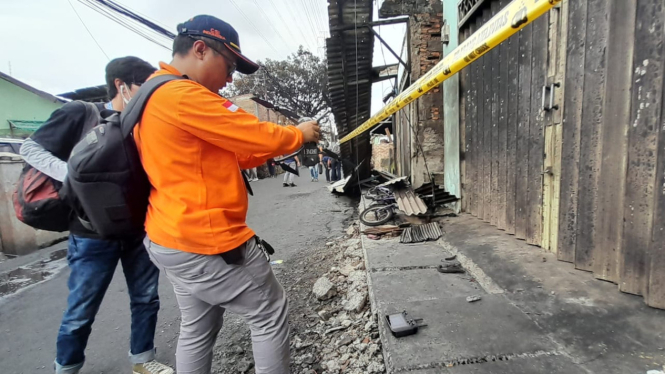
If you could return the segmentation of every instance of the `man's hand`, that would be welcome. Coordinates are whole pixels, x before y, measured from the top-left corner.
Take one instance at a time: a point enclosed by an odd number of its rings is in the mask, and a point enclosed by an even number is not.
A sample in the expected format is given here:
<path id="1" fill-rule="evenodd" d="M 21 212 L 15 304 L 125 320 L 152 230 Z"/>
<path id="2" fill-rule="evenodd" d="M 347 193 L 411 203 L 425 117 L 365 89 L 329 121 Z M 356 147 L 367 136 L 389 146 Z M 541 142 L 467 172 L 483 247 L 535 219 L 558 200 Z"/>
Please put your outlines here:
<path id="1" fill-rule="evenodd" d="M 320 137 L 320 127 L 316 121 L 309 121 L 300 124 L 296 127 L 303 133 L 303 140 L 306 144 L 306 142 L 318 142 Z"/>

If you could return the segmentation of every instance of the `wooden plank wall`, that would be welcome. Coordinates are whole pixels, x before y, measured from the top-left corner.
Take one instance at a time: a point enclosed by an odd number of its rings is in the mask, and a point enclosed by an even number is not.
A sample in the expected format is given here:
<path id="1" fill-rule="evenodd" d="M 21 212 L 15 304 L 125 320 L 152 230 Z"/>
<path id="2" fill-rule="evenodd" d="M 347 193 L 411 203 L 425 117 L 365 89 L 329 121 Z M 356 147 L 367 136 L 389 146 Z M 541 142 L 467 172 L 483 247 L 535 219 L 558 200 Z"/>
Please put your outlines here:
<path id="1" fill-rule="evenodd" d="M 605 89 L 607 35 L 608 25 L 607 0 L 587 0 L 587 19 L 584 68 L 581 118 L 579 164 L 578 183 L 577 234 L 575 254 L 575 267 L 584 270 L 592 270 L 596 233 L 597 206 L 596 199 L 599 187 L 598 180 L 600 165 L 601 152 L 600 134 L 603 115 L 603 100 Z"/>
<path id="2" fill-rule="evenodd" d="M 580 137 L 584 70 L 587 17 L 587 1 L 568 1 L 569 10 L 566 67 L 566 75 L 564 81 L 563 125 L 562 138 L 561 183 L 558 244 L 557 255 L 560 261 L 574 262 L 577 226 L 578 182 L 579 176 L 578 167 L 580 148 Z"/>
<path id="3" fill-rule="evenodd" d="M 630 125 L 628 132 L 627 172 L 624 205 L 624 232 L 619 258 L 619 286 L 622 291 L 637 294 L 644 294 L 648 291 L 649 254 L 656 203 L 655 198 L 659 199 L 663 192 L 663 185 L 656 180 L 659 134 L 661 127 L 661 117 L 663 93 L 663 47 L 665 10 L 661 0 L 647 0 L 637 2 L 634 40 L 639 42 L 634 45 L 633 71 Z M 663 235 L 656 232 L 656 237 Z M 664 264 L 660 264 L 661 272 Z"/>
<path id="4" fill-rule="evenodd" d="M 599 180 L 597 218 L 593 265 L 592 270 L 597 278 L 618 283 L 618 256 L 623 238 L 623 223 L 625 183 L 616 183 L 626 176 L 627 139 L 626 134 L 630 117 L 631 90 L 625 88 L 631 87 L 633 55 L 633 44 L 635 32 L 635 18 L 636 2 L 614 0 L 609 3 L 608 40 L 613 41 L 607 45 L 607 55 L 613 57 L 607 61 L 606 76 L 612 78 L 606 80 L 601 143 L 613 145 L 601 149 Z M 602 186 L 613 186 L 613 188 L 602 188 Z"/>
<path id="5" fill-rule="evenodd" d="M 567 0 L 566 20 L 549 22 L 547 14 L 462 71 L 464 118 L 465 206 L 467 212 L 535 245 L 547 242 L 560 260 L 573 263 L 576 268 L 593 272 L 595 277 L 617 283 L 621 291 L 644 296 L 647 305 L 665 309 L 665 210 L 665 22 L 665 8 L 661 0 Z M 557 103 L 560 107 L 560 134 L 549 128 L 551 118 L 543 115 L 541 90 L 548 78 L 548 61 L 552 49 L 547 49 L 550 24 L 565 24 L 565 46 L 558 49 L 566 66 Z M 503 0 L 486 1 L 460 32 L 467 38 L 508 2 Z M 547 186 L 547 195 L 559 195 L 544 202 L 543 178 L 544 152 L 552 154 L 560 168 L 560 183 Z M 543 205 L 549 210 L 553 204 L 559 204 L 558 224 L 548 226 L 546 230 L 554 230 L 556 241 L 551 243 L 543 235 Z M 560 151 L 550 142 L 545 144 L 545 132 L 554 140 L 561 139 Z"/>
<path id="6" fill-rule="evenodd" d="M 542 239 L 542 210 L 543 176 L 545 125 L 545 112 L 542 107 L 542 88 L 547 82 L 547 71 L 549 43 L 549 13 L 547 13 L 532 22 L 532 34 L 531 101 L 531 118 L 529 126 L 528 148 L 527 211 L 527 243 L 541 245 Z"/>
<path id="7" fill-rule="evenodd" d="M 541 87 L 545 84 L 548 52 L 548 16 L 543 16 L 462 71 L 462 95 L 468 95 L 465 99 L 464 118 L 460 119 L 465 129 L 464 149 L 465 191 L 467 200 L 464 204 L 466 211 L 532 244 L 540 245 L 542 233 L 542 178 L 544 139 L 544 120 L 541 108 Z M 460 32 L 463 37 L 468 37 L 508 4 L 509 0 L 493 0 L 486 3 Z M 534 34 L 539 43 L 533 42 Z"/>
<path id="8" fill-rule="evenodd" d="M 617 283 L 621 291 L 645 296 L 648 305 L 665 308 L 665 283 L 659 270 L 655 276 L 651 270 L 665 266 L 658 221 L 665 207 L 659 205 L 663 190 L 659 175 L 665 167 L 663 147 L 665 140 L 661 126 L 663 90 L 663 65 L 665 61 L 663 46 L 665 11 L 660 0 L 629 2 L 621 0 L 585 0 L 570 3 L 563 136 L 563 164 L 561 192 L 561 217 L 559 230 L 558 258 L 573 262 L 576 268 L 594 272 L 595 277 Z"/>
<path id="9" fill-rule="evenodd" d="M 507 211 L 506 206 L 507 184 L 507 164 L 506 166 L 508 144 L 507 135 L 507 102 L 509 99 L 508 87 L 507 83 L 508 79 L 508 72 L 507 67 L 509 42 L 504 42 L 496 49 L 498 58 L 497 56 L 498 71 L 495 71 L 496 81 L 495 91 L 498 95 L 497 103 L 498 107 L 497 131 L 498 135 L 497 148 L 497 157 L 496 161 L 498 165 L 497 170 L 498 170 L 497 183 L 496 226 L 500 229 L 505 230 Z M 496 8 L 503 9 L 509 0 L 500 0 Z"/>

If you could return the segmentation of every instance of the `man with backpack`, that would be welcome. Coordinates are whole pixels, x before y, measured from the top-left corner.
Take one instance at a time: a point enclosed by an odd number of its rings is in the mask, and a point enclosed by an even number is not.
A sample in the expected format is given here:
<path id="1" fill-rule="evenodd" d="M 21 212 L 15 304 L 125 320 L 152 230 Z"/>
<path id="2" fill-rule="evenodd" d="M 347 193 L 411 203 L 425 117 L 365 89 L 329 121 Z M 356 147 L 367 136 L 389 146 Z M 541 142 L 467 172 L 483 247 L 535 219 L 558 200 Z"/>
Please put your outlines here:
<path id="1" fill-rule="evenodd" d="M 159 307 L 158 284 L 159 269 L 151 262 L 143 244 L 144 234 L 120 240 L 109 240 L 86 228 L 76 215 L 69 216 L 69 229 L 68 260 L 71 272 L 68 282 L 69 291 L 68 304 L 58 333 L 55 373 L 70 374 L 79 372 L 84 363 L 84 353 L 92 325 L 119 261 L 122 263 L 130 298 L 131 320 L 131 334 L 129 356 L 135 374 L 173 374 L 173 369 L 154 360 L 155 356 L 154 338 Z M 113 59 L 106 67 L 106 79 L 110 102 L 92 105 L 74 100 L 53 112 L 45 124 L 27 139 L 21 149 L 21 154 L 27 163 L 36 169 L 54 179 L 63 182 L 67 175 L 67 162 L 74 147 L 87 132 L 99 123 L 100 117 L 99 112 L 107 108 L 121 112 L 137 90 L 156 69 L 136 56 Z"/>
<path id="2" fill-rule="evenodd" d="M 167 75 L 187 77 L 165 83 L 152 94 L 134 134 L 143 166 L 151 185 L 147 217 L 145 223 L 148 238 L 146 246 L 152 259 L 165 273 L 173 285 L 182 316 L 176 354 L 177 373 L 210 374 L 215 340 L 222 326 L 224 312 L 228 310 L 241 316 L 250 325 L 256 373 L 289 373 L 289 334 L 287 301 L 284 290 L 275 277 L 268 261 L 271 248 L 247 226 L 248 192 L 241 170 L 259 166 L 270 158 L 295 152 L 306 142 L 319 141 L 319 128 L 315 121 L 284 127 L 273 123 L 260 121 L 217 93 L 231 80 L 235 71 L 245 74 L 253 74 L 259 67 L 241 53 L 238 35 L 230 24 L 211 16 L 196 16 L 179 25 L 173 48 L 173 59 L 170 64 L 160 63 L 160 69 L 151 80 Z"/>

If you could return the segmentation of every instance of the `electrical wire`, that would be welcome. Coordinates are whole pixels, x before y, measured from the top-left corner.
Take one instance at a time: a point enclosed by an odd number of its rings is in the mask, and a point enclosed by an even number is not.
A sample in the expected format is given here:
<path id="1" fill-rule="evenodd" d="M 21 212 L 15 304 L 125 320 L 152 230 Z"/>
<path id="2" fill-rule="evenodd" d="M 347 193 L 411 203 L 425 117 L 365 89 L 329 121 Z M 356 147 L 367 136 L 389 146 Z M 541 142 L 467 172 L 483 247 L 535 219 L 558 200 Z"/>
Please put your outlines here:
<path id="1" fill-rule="evenodd" d="M 166 37 L 166 38 L 173 39 L 176 35 L 169 31 L 165 28 L 148 19 L 137 14 L 131 10 L 117 3 L 112 0 L 96 0 L 96 2 L 105 6 L 129 18 L 139 22 L 144 25 L 148 27 L 152 30 Z"/>
<path id="2" fill-rule="evenodd" d="M 313 18 L 317 26 L 317 31 L 318 31 L 323 34 L 325 30 L 324 23 L 321 19 L 321 12 L 318 11 L 316 3 L 316 0 L 309 0 L 309 5 L 311 13 L 313 14 Z"/>
<path id="3" fill-rule="evenodd" d="M 89 35 L 107 59 L 107 60 L 111 61 L 109 57 L 101 46 L 96 39 L 92 33 L 88 28 L 73 5 L 71 2 L 71 0 L 67 0 L 70 6 L 83 26 L 85 28 Z"/>
<path id="4" fill-rule="evenodd" d="M 297 40 L 297 39 L 291 31 L 290 27 L 288 22 L 286 22 L 279 11 L 278 7 L 274 4 L 273 0 L 268 0 L 269 2 L 275 10 L 275 13 L 284 25 L 287 31 L 294 41 Z M 307 42 L 305 36 L 302 32 L 302 30 L 299 30 L 302 36 L 304 41 Z"/>
<path id="5" fill-rule="evenodd" d="M 310 14 L 309 10 L 306 5 L 305 0 L 300 0 L 300 4 L 302 4 L 305 16 L 312 32 L 313 37 L 314 35 L 315 45 L 318 50 L 318 43 L 317 28 L 315 27 Z"/>
<path id="6" fill-rule="evenodd" d="M 295 24 L 303 37 L 303 39 L 307 45 L 307 48 L 311 51 L 315 51 L 317 44 L 316 39 L 314 44 L 314 48 L 312 48 L 311 39 L 306 38 L 306 34 L 311 36 L 311 33 L 304 29 L 307 27 L 301 24 L 305 23 L 300 21 L 296 17 L 296 14 L 304 18 L 299 8 L 293 8 L 293 2 L 289 0 L 289 1 L 285 0 L 285 4 L 290 10 L 289 14 L 291 15 L 292 24 Z"/>
<path id="7" fill-rule="evenodd" d="M 326 46 L 325 39 L 330 37 L 329 26 L 328 20 L 327 7 L 325 7 L 323 13 L 316 0 L 311 0 L 310 4 L 312 8 L 315 18 L 319 27 L 319 37 L 317 37 L 317 52 L 318 50 L 318 40 L 323 39 L 321 47 L 322 51 L 322 55 L 325 54 Z"/>
<path id="8" fill-rule="evenodd" d="M 238 6 L 235 2 L 234 0 L 229 0 L 231 3 L 249 24 L 249 25 L 253 27 L 258 34 L 265 42 L 275 53 L 279 54 L 279 53 L 272 44 L 265 37 L 260 31 L 258 27 L 252 22 Z"/>
<path id="9" fill-rule="evenodd" d="M 279 36 L 284 43 L 284 45 L 288 45 L 289 44 L 283 36 L 281 32 L 275 28 L 269 18 L 258 3 L 257 0 L 253 0 L 254 3 L 259 11 L 262 15 L 266 22 L 272 29 L 275 33 L 275 34 Z"/>
<path id="10" fill-rule="evenodd" d="M 164 33 L 165 30 L 159 26 L 136 15 L 127 9 L 121 9 L 102 0 L 79 0 L 79 2 L 87 6 L 100 14 L 122 26 L 144 38 L 167 50 L 172 50 L 165 42 L 171 42 L 171 38 Z M 129 17 L 136 23 L 132 24 L 123 18 L 118 15 Z M 143 23 L 145 20 L 146 24 Z"/>

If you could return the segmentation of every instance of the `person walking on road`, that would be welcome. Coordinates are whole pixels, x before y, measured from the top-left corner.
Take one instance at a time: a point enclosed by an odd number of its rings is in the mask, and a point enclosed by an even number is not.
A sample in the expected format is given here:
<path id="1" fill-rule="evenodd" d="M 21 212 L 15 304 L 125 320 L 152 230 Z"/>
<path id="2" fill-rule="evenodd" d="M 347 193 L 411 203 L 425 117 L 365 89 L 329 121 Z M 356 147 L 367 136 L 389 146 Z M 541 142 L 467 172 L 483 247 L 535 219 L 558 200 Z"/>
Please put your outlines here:
<path id="1" fill-rule="evenodd" d="M 334 182 L 341 180 L 341 162 L 337 159 L 331 157 L 330 160 L 331 177 L 331 181 Z M 338 155 L 340 154 L 340 148 L 338 143 L 334 143 L 330 148 L 332 152 Z"/>
<path id="2" fill-rule="evenodd" d="M 267 162 L 268 171 L 271 178 L 275 178 L 276 176 L 276 172 L 275 168 L 276 164 L 274 158 L 270 158 Z"/>
<path id="3" fill-rule="evenodd" d="M 315 121 L 284 127 L 268 122 L 263 122 L 219 95 L 219 91 L 230 82 L 235 71 L 245 74 L 253 74 L 260 67 L 241 53 L 238 33 L 231 25 L 215 17 L 200 14 L 179 25 L 173 45 L 173 58 L 171 64 L 161 63 L 156 76 L 171 74 L 188 78 L 168 82 L 154 92 L 134 133 L 141 161 L 152 187 L 145 225 L 147 233 L 146 246 L 153 262 L 164 271 L 173 286 L 181 313 L 181 323 L 176 352 L 176 369 L 178 374 L 210 374 L 214 345 L 227 310 L 241 316 L 250 325 L 256 374 L 280 374 L 289 372 L 290 356 L 288 313 L 286 294 L 271 270 L 267 247 L 246 224 L 248 204 L 247 187 L 241 174 L 241 169 L 249 169 L 264 164 L 269 158 L 294 152 L 305 142 L 318 141 L 320 130 Z"/>
<path id="4" fill-rule="evenodd" d="M 258 181 L 257 170 L 255 166 L 254 168 L 247 169 L 248 175 L 248 180 L 251 182 Z"/>
<path id="5" fill-rule="evenodd" d="M 318 163 L 317 165 L 311 166 L 309 167 L 311 178 L 311 182 L 318 182 L 318 175 L 319 177 L 318 170 Z"/>
<path id="6" fill-rule="evenodd" d="M 130 300 L 131 320 L 131 331 L 129 357 L 134 374 L 172 374 L 174 369 L 155 361 L 154 338 L 159 308 L 158 284 L 159 270 L 150 260 L 143 243 L 144 235 L 124 240 L 107 240 L 85 228 L 73 213 L 69 222 L 68 263 L 71 271 L 68 282 L 69 292 L 67 305 L 57 337 L 56 347 L 55 372 L 59 374 L 74 374 L 80 372 L 85 360 L 85 351 L 94 320 L 117 267 L 118 262 L 122 263 Z M 56 180 L 64 182 L 67 172 L 67 160 L 78 140 L 82 138 L 86 124 L 86 105 L 78 101 L 72 101 L 53 112 L 48 120 L 24 142 L 21 151 L 24 160 L 38 170 Z M 110 109 L 121 111 L 138 89 L 156 69 L 136 56 L 113 59 L 106 67 L 106 79 L 110 102 L 98 105 L 97 110 Z"/>
<path id="7" fill-rule="evenodd" d="M 283 187 L 296 187 L 296 185 L 293 181 L 295 176 L 296 175 L 292 173 L 285 170 L 283 182 Z M 300 162 L 297 156 L 292 157 L 287 159 L 282 162 L 290 168 L 295 170 L 300 167 Z"/>
<path id="8" fill-rule="evenodd" d="M 328 156 L 323 156 L 322 162 L 325 170 L 324 169 L 326 180 L 326 182 L 330 182 L 331 181 L 330 176 L 330 157 Z"/>

